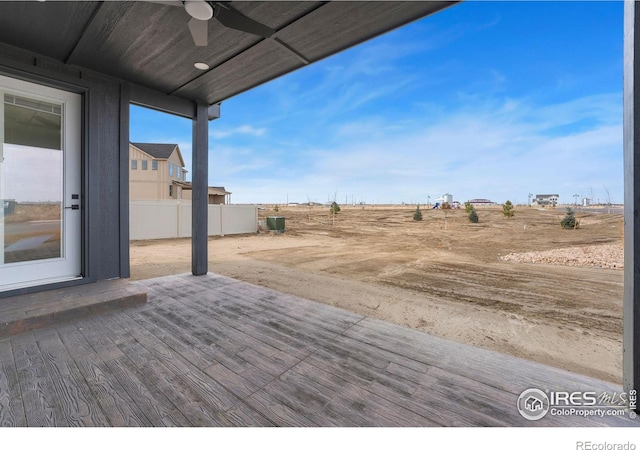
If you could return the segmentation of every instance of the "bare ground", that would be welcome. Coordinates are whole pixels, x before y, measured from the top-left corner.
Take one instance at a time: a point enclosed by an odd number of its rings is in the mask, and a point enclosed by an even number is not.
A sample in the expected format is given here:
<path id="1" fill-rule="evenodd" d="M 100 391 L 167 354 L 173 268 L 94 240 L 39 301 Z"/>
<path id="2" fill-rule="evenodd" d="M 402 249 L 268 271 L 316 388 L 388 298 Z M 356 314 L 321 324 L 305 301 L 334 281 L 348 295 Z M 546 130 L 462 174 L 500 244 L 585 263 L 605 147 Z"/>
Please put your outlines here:
<path id="1" fill-rule="evenodd" d="M 623 273 L 618 262 L 615 268 L 530 264 L 503 260 L 506 255 L 567 249 L 584 253 L 584 247 L 607 245 L 614 248 L 621 246 L 621 216 L 581 213 L 576 215 L 582 225 L 576 230 L 562 230 L 559 224 L 565 210 L 541 210 L 525 207 L 517 208 L 515 218 L 505 219 L 498 208 L 479 209 L 480 223 L 471 225 L 463 211 L 423 210 L 424 221 L 412 221 L 414 207 L 343 207 L 333 223 L 326 208 L 300 207 L 261 211 L 261 219 L 268 215 L 283 215 L 286 219 L 286 232 L 214 238 L 209 239 L 210 271 L 421 330 L 457 341 L 495 350 L 617 383 L 622 382 L 622 307 Z M 190 271 L 190 239 L 132 242 L 131 254 L 132 279 L 140 279 Z"/>

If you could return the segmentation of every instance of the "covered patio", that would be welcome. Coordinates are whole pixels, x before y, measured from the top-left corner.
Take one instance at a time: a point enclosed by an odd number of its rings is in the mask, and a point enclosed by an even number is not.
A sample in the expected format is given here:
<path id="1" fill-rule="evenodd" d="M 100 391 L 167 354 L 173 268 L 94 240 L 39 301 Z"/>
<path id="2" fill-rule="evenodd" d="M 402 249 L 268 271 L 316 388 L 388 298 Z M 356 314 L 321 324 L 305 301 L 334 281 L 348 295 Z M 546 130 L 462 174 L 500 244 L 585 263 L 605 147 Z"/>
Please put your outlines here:
<path id="1" fill-rule="evenodd" d="M 199 277 L 188 274 L 163 277 L 133 283 L 149 292 L 148 303 L 25 332 L 0 340 L 0 426 L 137 426 L 221 427 L 226 426 L 383 426 L 392 427 L 475 426 L 636 426 L 626 413 L 620 417 L 547 416 L 534 422 L 519 415 L 516 399 L 527 388 L 606 393 L 622 392 L 622 387 L 506 355 L 464 345 L 318 303 L 210 273 Z"/>
<path id="2" fill-rule="evenodd" d="M 534 422 L 523 418 L 516 409 L 519 395 L 528 388 L 575 392 L 621 393 L 624 388 L 516 358 L 460 344 L 207 272 L 208 122 L 220 117 L 220 103 L 249 89 L 417 19 L 433 14 L 458 2 L 227 2 L 210 2 L 217 15 L 205 24 L 209 34 L 195 36 L 187 22 L 192 22 L 185 8 L 143 2 L 0 2 L 0 87 L 8 100 L 18 92 L 28 100 L 45 98 L 44 90 L 69 97 L 68 103 L 55 96 L 55 106 L 69 105 L 68 125 L 79 141 L 74 148 L 75 169 L 64 172 L 77 175 L 77 189 L 70 189 L 63 209 L 78 225 L 67 241 L 75 245 L 64 254 L 78 264 L 57 275 L 29 269 L 17 284 L 10 263 L 0 267 L 0 299 L 4 301 L 39 292 L 52 303 L 42 327 L 0 337 L 0 426 L 615 426 L 638 425 L 627 417 L 546 416 Z M 192 274 L 138 281 L 113 312 L 99 303 L 87 309 L 94 314 L 85 318 L 54 309 L 63 289 L 79 289 L 129 277 L 129 106 L 133 103 L 193 120 Z M 640 141 L 636 136 L 640 101 L 635 84 L 640 72 L 640 3 L 625 1 L 625 236 L 624 387 L 627 392 L 640 384 L 640 292 L 638 206 L 640 202 Z M 250 27 L 229 27 L 218 18 L 230 15 Z M 256 32 L 256 20 L 269 32 Z"/>

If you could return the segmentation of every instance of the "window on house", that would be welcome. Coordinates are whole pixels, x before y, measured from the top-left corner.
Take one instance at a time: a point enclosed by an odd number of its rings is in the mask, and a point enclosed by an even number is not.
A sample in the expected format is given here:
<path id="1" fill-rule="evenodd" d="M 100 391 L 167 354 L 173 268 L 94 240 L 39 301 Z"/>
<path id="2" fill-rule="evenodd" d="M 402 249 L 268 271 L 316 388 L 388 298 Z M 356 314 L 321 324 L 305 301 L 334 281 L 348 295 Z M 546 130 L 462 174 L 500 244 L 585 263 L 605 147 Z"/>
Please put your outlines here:
<path id="1" fill-rule="evenodd" d="M 137 170 L 137 160 L 131 160 L 131 170 Z"/>
<path id="2" fill-rule="evenodd" d="M 169 185 L 169 197 L 173 198 L 173 185 Z"/>
<path id="3" fill-rule="evenodd" d="M 152 170 L 158 170 L 158 161 L 154 160 L 152 162 Z"/>
<path id="4" fill-rule="evenodd" d="M 173 176 L 174 170 L 173 163 L 171 162 L 169 162 L 169 176 Z"/>
<path id="5" fill-rule="evenodd" d="M 148 168 L 148 161 L 146 160 L 142 160 L 142 165 L 141 169 L 143 170 L 147 170 Z"/>

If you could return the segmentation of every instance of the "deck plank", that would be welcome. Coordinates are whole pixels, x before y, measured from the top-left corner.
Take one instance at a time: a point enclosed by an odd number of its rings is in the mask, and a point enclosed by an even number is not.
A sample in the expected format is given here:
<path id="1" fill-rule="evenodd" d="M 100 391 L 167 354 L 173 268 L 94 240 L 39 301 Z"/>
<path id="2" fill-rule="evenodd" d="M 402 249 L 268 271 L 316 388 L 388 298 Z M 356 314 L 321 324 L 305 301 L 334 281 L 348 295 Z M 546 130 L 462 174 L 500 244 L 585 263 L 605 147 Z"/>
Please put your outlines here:
<path id="1" fill-rule="evenodd" d="M 207 302 L 203 297 L 198 297 L 193 299 L 191 303 L 192 307 L 198 307 L 198 311 L 224 324 L 258 340 L 263 344 L 256 348 L 263 348 L 265 345 L 292 355 L 304 355 L 308 353 L 307 348 L 309 342 L 303 342 L 272 327 L 264 324 L 264 318 L 257 317 L 231 312 L 223 306 L 216 306 L 215 304 Z"/>
<path id="2" fill-rule="evenodd" d="M 156 388 L 147 384 L 127 355 L 133 351 L 125 353 L 123 349 L 130 350 L 129 344 L 134 344 L 135 340 L 114 320 L 112 315 L 106 315 L 99 320 L 92 319 L 92 324 L 96 333 L 103 337 L 99 342 L 101 346 L 105 345 L 116 346 L 123 356 L 103 360 L 113 376 L 139 408 L 141 411 L 154 426 L 166 423 L 176 425 L 188 426 L 189 422 Z M 109 355 L 115 353 L 110 351 Z"/>
<path id="3" fill-rule="evenodd" d="M 414 400 L 413 393 L 419 386 L 408 386 L 403 383 L 398 383 L 391 377 L 385 375 L 377 370 L 353 359 L 347 360 L 327 359 L 326 354 L 308 358 L 305 362 L 312 366 L 317 371 L 314 375 L 309 374 L 306 376 L 319 376 L 324 375 L 325 381 L 330 373 L 336 389 L 339 394 L 343 394 L 343 386 L 351 386 L 351 390 L 357 388 L 376 396 L 381 396 L 398 405 L 422 417 L 424 421 L 435 425 L 472 426 L 475 422 L 459 412 L 451 411 L 451 408 L 435 408 L 429 403 Z M 485 425 L 489 422 L 496 426 L 496 421 L 488 419 L 481 424 Z M 444 406 L 448 404 L 443 401 Z"/>
<path id="4" fill-rule="evenodd" d="M 111 426 L 118 427 L 144 427 L 154 425 L 146 417 L 131 398 L 127 394 L 125 390 L 113 377 L 108 366 L 96 356 L 92 355 L 87 355 L 76 362 L 82 374 L 90 385 L 93 394 L 107 418 Z"/>
<path id="5" fill-rule="evenodd" d="M 189 328 L 184 328 L 179 326 L 165 317 L 159 312 L 154 310 L 148 310 L 132 314 L 131 317 L 147 329 L 151 331 L 158 339 L 166 340 L 168 344 L 174 351 L 178 351 L 181 356 L 194 366 L 201 369 L 208 367 L 211 363 L 210 359 L 204 357 L 201 353 L 197 351 L 197 341 L 189 335 Z"/>
<path id="6" fill-rule="evenodd" d="M 26 426 L 26 419 L 19 387 L 18 375 L 16 369 L 10 339 L 0 340 L 0 427 L 22 427 Z"/>
<path id="7" fill-rule="evenodd" d="M 260 412 L 250 407 L 244 403 L 238 403 L 236 406 L 225 413 L 225 417 L 235 426 L 248 427 L 273 427 L 277 425 L 263 414 L 265 412 Z"/>
<path id="8" fill-rule="evenodd" d="M 50 378 L 37 344 L 31 332 L 26 332 L 11 338 L 11 343 L 13 350 L 15 363 L 18 376 L 19 386 L 26 416 L 27 426 L 32 427 L 43 427 L 66 426 L 67 422 L 55 392 L 54 386 Z"/>
<path id="9" fill-rule="evenodd" d="M 318 425 L 308 418 L 284 404 L 268 393 L 263 390 L 259 390 L 246 399 L 245 403 L 257 410 L 262 411 L 276 426 L 289 427 L 317 427 Z"/>
<path id="10" fill-rule="evenodd" d="M 373 319 L 366 319 L 345 333 L 346 335 L 389 351 L 405 355 L 409 358 L 422 363 L 435 366 L 447 371 L 461 375 L 473 376 L 476 380 L 503 390 L 507 390 L 518 395 L 525 389 L 532 387 L 531 383 L 551 389 L 579 390 L 578 388 L 608 389 L 617 388 L 615 385 L 557 369 L 492 351 L 450 341 L 403 327 L 399 327 Z M 507 369 L 509 376 L 504 376 Z"/>
<path id="11" fill-rule="evenodd" d="M 241 374 L 234 372 L 222 364 L 216 362 L 204 370 L 211 378 L 221 383 L 235 395 L 242 399 L 247 397 L 274 379 L 269 375 L 257 379 L 253 377 L 253 373 L 245 371 Z M 261 371 L 257 370 L 257 373 L 262 373 Z"/>
<path id="12" fill-rule="evenodd" d="M 49 328 L 46 333 L 34 332 L 34 336 L 37 340 L 45 365 L 50 375 L 55 392 L 60 401 L 63 412 L 67 422 L 66 426 L 88 427 L 93 426 L 104 427 L 110 425 L 92 394 L 85 380 L 55 330 Z"/>
<path id="13" fill-rule="evenodd" d="M 135 401 L 130 397 L 107 363 L 115 359 L 125 357 L 124 353 L 115 345 L 100 323 L 98 318 L 83 319 L 83 326 L 77 329 L 80 336 L 76 335 L 76 339 L 83 338 L 94 351 L 76 359 L 76 363 L 81 373 L 88 383 L 95 397 L 112 426 L 121 427 L 131 427 L 152 426 L 153 422 L 147 418 Z"/>
<path id="14" fill-rule="evenodd" d="M 201 394 L 202 388 L 190 379 L 188 374 L 197 368 L 193 366 L 189 367 L 189 363 L 168 347 L 164 347 L 164 342 L 139 327 L 140 322 L 135 322 L 125 313 L 120 320 L 111 322 L 112 327 L 120 327 L 131 332 L 135 340 L 127 340 L 121 345 L 121 349 L 128 355 L 133 355 L 128 360 L 121 361 L 132 372 L 139 372 L 139 381 L 167 411 L 167 415 L 162 418 L 170 417 L 172 423 L 182 426 L 186 420 L 189 426 L 213 426 L 228 425 L 229 421 L 221 414 L 210 414 L 211 401 L 203 401 Z M 176 389 L 177 385 L 187 386 L 185 389 Z M 235 417 L 238 421 L 243 416 L 237 413 Z"/>

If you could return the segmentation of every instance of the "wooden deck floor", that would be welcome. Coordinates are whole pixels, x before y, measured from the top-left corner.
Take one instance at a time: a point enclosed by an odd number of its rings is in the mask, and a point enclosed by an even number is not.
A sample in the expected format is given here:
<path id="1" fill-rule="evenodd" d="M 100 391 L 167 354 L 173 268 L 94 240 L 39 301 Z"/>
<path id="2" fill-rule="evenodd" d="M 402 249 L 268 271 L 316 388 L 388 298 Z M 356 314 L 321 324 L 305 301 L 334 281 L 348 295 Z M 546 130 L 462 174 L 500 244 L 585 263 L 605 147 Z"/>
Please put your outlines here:
<path id="1" fill-rule="evenodd" d="M 633 426 L 639 424 L 627 418 L 546 417 L 533 423 L 521 417 L 516 408 L 517 396 L 527 388 L 576 391 L 621 392 L 620 387 L 490 351 L 458 344 L 409 329 L 220 276 L 210 274 L 202 277 L 179 275 L 137 282 L 148 289 L 148 304 L 24 333 L 0 340 L 0 426 L 398 426 Z"/>

